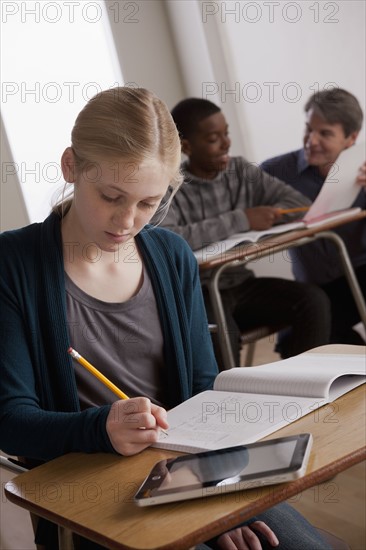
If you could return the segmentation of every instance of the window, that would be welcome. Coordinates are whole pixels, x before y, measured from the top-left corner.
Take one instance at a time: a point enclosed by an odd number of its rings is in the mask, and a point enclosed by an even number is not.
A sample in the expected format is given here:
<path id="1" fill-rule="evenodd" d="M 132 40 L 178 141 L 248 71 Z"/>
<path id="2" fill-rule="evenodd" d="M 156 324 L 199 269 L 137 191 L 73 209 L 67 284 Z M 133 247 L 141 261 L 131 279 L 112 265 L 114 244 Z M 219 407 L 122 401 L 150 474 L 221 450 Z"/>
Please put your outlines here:
<path id="1" fill-rule="evenodd" d="M 3 163 L 3 184 L 8 174 L 17 174 L 31 222 L 42 221 L 50 211 L 52 196 L 64 183 L 60 167 L 60 160 L 63 150 L 70 145 L 70 134 L 77 114 L 89 99 L 101 90 L 123 84 L 109 24 L 107 9 L 104 1 L 28 1 L 3 1 L 1 10 L 2 24 L 2 106 L 4 123 L 14 162 Z"/>

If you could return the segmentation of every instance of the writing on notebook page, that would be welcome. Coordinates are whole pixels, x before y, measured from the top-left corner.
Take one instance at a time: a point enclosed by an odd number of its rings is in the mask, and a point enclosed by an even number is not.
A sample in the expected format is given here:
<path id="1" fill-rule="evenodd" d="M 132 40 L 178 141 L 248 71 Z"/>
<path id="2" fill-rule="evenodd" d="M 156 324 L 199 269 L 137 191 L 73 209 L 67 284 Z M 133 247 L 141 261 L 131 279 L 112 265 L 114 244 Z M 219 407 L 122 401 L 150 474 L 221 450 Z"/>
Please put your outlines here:
<path id="1" fill-rule="evenodd" d="M 186 452 L 191 452 L 228 447 L 257 441 L 309 413 L 322 407 L 322 414 L 330 423 L 335 421 L 336 404 L 331 404 L 336 398 L 366 382 L 366 363 L 364 355 L 304 353 L 295 357 L 251 368 L 235 368 L 222 372 L 216 377 L 213 390 L 205 391 L 189 399 L 168 412 L 169 438 L 162 436 L 154 446 Z"/>

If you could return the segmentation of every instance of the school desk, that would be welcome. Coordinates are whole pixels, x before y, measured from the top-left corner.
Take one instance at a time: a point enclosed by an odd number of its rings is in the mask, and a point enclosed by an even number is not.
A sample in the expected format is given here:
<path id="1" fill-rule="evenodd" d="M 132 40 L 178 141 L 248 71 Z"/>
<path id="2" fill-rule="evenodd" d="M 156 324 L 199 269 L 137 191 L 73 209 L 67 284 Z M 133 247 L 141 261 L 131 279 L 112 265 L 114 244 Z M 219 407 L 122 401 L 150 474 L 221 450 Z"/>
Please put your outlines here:
<path id="1" fill-rule="evenodd" d="M 365 384 L 336 400 L 276 432 L 268 437 L 278 437 L 310 431 L 315 438 L 306 475 L 300 479 L 293 482 L 211 497 L 144 508 L 137 507 L 131 499 L 155 462 L 179 454 L 151 448 L 131 458 L 105 454 L 89 454 L 75 453 L 66 455 L 18 476 L 4 486 L 7 499 L 40 516 L 50 519 L 62 527 L 78 533 L 111 549 L 128 550 L 186 550 L 201 542 L 221 533 L 262 511 L 301 492 L 310 487 L 328 480 L 340 472 L 365 459 Z M 330 345 L 314 349 L 311 353 L 356 353 L 365 356 L 366 348 L 361 346 Z"/>
<path id="2" fill-rule="evenodd" d="M 250 262 L 266 257 L 270 257 L 279 252 L 295 247 L 302 246 L 318 239 L 326 239 L 331 241 L 336 245 L 344 272 L 360 315 L 361 320 L 366 330 L 366 306 L 346 248 L 343 241 L 332 229 L 344 224 L 364 219 L 366 224 L 366 210 L 357 213 L 353 213 L 349 216 L 332 221 L 317 227 L 296 230 L 281 234 L 276 234 L 255 243 L 246 243 L 231 250 L 203 258 L 198 258 L 201 273 L 211 270 L 208 286 L 209 293 L 217 328 L 217 340 L 221 351 L 224 369 L 229 369 L 236 366 L 231 347 L 229 334 L 226 328 L 225 315 L 219 287 L 219 281 L 223 272 L 232 267 L 244 266 Z"/>

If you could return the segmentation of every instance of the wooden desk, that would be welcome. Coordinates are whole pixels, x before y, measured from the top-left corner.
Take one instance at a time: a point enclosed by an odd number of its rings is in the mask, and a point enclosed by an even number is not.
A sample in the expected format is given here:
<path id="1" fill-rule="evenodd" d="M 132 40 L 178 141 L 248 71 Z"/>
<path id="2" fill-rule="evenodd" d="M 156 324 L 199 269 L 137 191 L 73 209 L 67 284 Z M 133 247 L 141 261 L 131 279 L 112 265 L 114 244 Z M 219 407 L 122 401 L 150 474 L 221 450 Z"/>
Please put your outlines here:
<path id="1" fill-rule="evenodd" d="M 332 241 L 337 247 L 344 272 L 360 315 L 361 320 L 366 330 L 366 305 L 356 277 L 346 248 L 343 241 L 332 229 L 345 224 L 364 219 L 366 224 L 366 210 L 343 218 L 329 222 L 319 227 L 308 228 L 274 235 L 255 243 L 246 243 L 228 251 L 213 251 L 209 258 L 198 258 L 201 273 L 208 270 L 212 270 L 208 287 L 214 315 L 218 330 L 218 340 L 222 355 L 224 368 L 229 369 L 236 366 L 233 355 L 228 332 L 226 328 L 226 321 L 219 286 L 219 280 L 222 272 L 234 266 L 243 266 L 250 262 L 267 256 L 271 256 L 281 251 L 311 243 L 318 239 L 327 239 Z"/>
<path id="2" fill-rule="evenodd" d="M 319 409 L 271 435 L 277 437 L 311 431 L 315 440 L 306 476 L 294 482 L 207 498 L 161 505 L 144 509 L 138 508 L 132 501 L 133 495 L 156 461 L 179 454 L 151 448 L 134 457 L 122 457 L 104 454 L 69 454 L 18 476 L 4 486 L 8 500 L 112 549 L 135 549 L 184 550 L 227 530 L 241 522 L 288 498 L 337 474 L 365 458 L 365 387 L 361 386 L 332 403 Z M 360 353 L 364 355 L 366 364 L 366 348 L 357 346 L 324 346 L 312 351 L 328 353 Z"/>

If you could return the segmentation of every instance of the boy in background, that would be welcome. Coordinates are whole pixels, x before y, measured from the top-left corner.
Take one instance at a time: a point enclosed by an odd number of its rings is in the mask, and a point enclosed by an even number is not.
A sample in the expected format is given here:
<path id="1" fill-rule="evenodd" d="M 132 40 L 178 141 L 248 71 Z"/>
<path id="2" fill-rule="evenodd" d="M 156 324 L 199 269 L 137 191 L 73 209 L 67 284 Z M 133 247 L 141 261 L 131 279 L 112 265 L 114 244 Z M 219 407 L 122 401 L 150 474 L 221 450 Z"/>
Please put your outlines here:
<path id="1" fill-rule="evenodd" d="M 257 167 L 241 157 L 229 157 L 230 141 L 227 122 L 219 107 L 206 99 L 190 98 L 179 102 L 171 112 L 181 137 L 182 152 L 188 157 L 182 165 L 184 183 L 174 197 L 168 213 L 161 224 L 184 237 L 194 251 L 208 244 L 225 239 L 238 232 L 268 229 L 278 222 L 287 221 L 279 210 L 307 205 L 311 202 L 300 193 L 277 179 L 269 176 Z M 315 286 L 278 278 L 266 277 L 256 278 L 249 269 L 227 270 L 220 280 L 220 287 L 235 363 L 239 366 L 240 332 L 269 324 L 283 324 L 291 327 L 282 340 L 278 352 L 285 358 L 328 343 L 330 331 L 330 306 L 325 293 Z M 202 280 L 205 300 L 209 321 L 214 323 L 206 283 L 209 272 Z"/>

